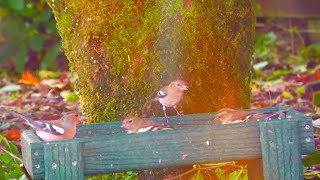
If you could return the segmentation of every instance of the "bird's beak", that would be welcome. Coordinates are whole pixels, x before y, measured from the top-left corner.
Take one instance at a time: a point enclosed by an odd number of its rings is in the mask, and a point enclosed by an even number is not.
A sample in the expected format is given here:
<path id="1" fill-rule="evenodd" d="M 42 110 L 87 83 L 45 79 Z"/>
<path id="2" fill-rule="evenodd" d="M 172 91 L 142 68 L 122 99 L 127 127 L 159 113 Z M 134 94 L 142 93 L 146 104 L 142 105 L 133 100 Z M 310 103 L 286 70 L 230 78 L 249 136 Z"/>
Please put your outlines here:
<path id="1" fill-rule="evenodd" d="M 188 90 L 189 87 L 185 85 L 182 87 L 182 90 Z"/>
<path id="2" fill-rule="evenodd" d="M 79 119 L 80 119 L 81 123 L 82 122 L 88 119 L 86 116 L 82 115 L 81 115 Z"/>
<path id="3" fill-rule="evenodd" d="M 126 128 L 126 126 L 127 125 L 123 124 L 122 123 L 121 128 L 125 129 L 123 128 Z"/>

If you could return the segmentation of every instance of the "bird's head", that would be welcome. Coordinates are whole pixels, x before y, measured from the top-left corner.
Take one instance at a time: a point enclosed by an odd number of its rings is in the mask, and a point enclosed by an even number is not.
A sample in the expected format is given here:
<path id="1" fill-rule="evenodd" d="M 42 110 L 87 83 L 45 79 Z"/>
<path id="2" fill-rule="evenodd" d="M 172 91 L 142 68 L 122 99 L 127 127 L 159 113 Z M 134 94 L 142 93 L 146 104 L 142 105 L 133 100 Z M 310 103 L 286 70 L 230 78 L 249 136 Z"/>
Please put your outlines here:
<path id="1" fill-rule="evenodd" d="M 82 113 L 76 112 L 70 112 L 66 114 L 61 118 L 61 123 L 63 127 L 67 128 L 71 128 L 76 126 L 80 124 L 82 124 L 82 122 L 85 118 L 86 117 L 81 114 Z"/>
<path id="2" fill-rule="evenodd" d="M 172 81 L 169 86 L 171 86 L 171 87 L 176 89 L 180 91 L 185 91 L 189 89 L 187 88 L 189 88 L 183 80 L 174 80 L 176 81 Z"/>
<path id="3" fill-rule="evenodd" d="M 129 117 L 124 119 L 122 124 L 121 127 L 121 128 L 126 129 L 127 133 L 134 133 L 138 132 L 139 129 L 142 128 L 149 126 L 152 124 L 151 122 L 145 119 L 136 117 Z"/>
<path id="4" fill-rule="evenodd" d="M 215 117 L 215 121 L 223 123 L 227 123 L 224 121 L 228 121 L 232 119 L 233 118 L 233 114 L 235 111 L 235 110 L 228 108 L 224 108 L 222 109 L 221 109 L 217 112 Z"/>
<path id="5" fill-rule="evenodd" d="M 124 119 L 122 124 L 121 127 L 121 128 L 129 130 L 132 129 L 139 124 L 139 118 L 135 117 L 129 117 Z"/>

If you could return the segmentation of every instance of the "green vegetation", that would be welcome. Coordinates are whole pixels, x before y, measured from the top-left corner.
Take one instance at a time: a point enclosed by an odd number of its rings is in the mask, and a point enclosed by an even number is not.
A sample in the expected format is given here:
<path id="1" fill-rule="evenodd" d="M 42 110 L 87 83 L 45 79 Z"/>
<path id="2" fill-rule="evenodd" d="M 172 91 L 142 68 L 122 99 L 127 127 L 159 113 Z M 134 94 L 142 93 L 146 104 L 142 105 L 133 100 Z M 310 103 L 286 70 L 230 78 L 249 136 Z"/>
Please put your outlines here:
<path id="1" fill-rule="evenodd" d="M 41 69 L 52 69 L 56 67 L 55 59 L 60 52 L 60 40 L 57 33 L 55 20 L 53 19 L 51 10 L 44 0 L 39 0 L 35 1 L 31 0 L 2 0 L 0 3 L 0 56 L 0 62 L 7 61 L 9 60 L 14 62 L 15 72 L 22 72 L 28 59 L 33 59 L 33 61 L 38 62 Z"/>
<path id="2" fill-rule="evenodd" d="M 23 172 L 20 170 L 20 166 L 19 166 L 22 162 L 20 158 L 20 154 L 15 145 L 12 144 L 7 141 L 6 138 L 0 135 L 0 179 L 14 179 L 12 178 L 18 179 L 23 176 L 24 176 Z"/>

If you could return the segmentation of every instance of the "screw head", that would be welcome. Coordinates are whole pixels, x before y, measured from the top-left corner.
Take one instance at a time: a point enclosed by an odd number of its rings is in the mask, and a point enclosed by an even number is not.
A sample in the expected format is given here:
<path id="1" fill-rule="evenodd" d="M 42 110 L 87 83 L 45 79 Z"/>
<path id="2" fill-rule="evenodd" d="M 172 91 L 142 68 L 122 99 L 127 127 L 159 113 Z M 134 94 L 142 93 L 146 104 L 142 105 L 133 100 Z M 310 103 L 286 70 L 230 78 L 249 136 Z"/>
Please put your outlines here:
<path id="1" fill-rule="evenodd" d="M 77 161 L 72 161 L 72 165 L 75 166 L 77 165 Z"/>
<path id="2" fill-rule="evenodd" d="M 52 163 L 52 169 L 56 169 L 57 168 L 57 164 L 56 163 Z"/>

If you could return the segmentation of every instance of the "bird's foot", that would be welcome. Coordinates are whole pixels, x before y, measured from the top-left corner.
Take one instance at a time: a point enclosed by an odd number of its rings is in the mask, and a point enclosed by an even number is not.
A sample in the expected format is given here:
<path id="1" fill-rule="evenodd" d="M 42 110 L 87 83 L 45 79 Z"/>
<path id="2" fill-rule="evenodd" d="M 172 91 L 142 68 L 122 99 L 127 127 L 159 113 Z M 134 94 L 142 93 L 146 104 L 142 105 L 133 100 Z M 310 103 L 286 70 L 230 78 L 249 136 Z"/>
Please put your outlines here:
<path id="1" fill-rule="evenodd" d="M 163 123 L 164 125 L 168 125 L 169 117 L 167 116 L 166 115 L 163 119 Z"/>

